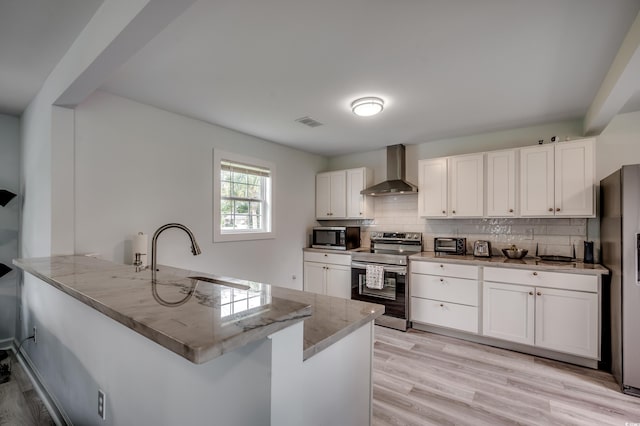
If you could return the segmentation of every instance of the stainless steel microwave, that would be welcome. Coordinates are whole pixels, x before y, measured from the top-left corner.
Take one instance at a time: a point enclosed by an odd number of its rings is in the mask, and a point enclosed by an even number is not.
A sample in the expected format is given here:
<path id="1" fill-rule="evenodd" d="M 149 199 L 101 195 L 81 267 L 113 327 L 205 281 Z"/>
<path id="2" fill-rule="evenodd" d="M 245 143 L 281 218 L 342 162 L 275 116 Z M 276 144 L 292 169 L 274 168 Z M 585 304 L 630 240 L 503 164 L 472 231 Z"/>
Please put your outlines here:
<path id="1" fill-rule="evenodd" d="M 349 250 L 361 247 L 360 246 L 360 227 L 354 226 L 337 226 L 335 227 L 317 227 L 313 228 L 312 243 L 312 248 L 318 248 L 338 250 Z"/>

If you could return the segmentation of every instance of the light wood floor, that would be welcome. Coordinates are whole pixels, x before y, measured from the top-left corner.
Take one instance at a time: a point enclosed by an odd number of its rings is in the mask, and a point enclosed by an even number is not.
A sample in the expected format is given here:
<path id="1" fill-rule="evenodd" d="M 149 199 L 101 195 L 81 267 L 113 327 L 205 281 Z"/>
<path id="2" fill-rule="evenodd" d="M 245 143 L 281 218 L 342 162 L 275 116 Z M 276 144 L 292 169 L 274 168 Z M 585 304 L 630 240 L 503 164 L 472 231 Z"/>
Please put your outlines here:
<path id="1" fill-rule="evenodd" d="M 0 425 L 14 426 L 28 426 L 55 425 L 48 412 L 32 385 L 28 377 L 11 352 L 12 364 L 11 381 L 0 385 Z M 8 358 L 0 362 L 4 364 L 8 363 Z"/>
<path id="2" fill-rule="evenodd" d="M 374 353 L 373 425 L 490 425 L 513 424 L 538 425 L 602 425 L 635 426 L 640 424 L 640 399 L 622 394 L 612 376 L 606 372 L 594 370 L 415 330 L 404 333 L 376 325 Z"/>

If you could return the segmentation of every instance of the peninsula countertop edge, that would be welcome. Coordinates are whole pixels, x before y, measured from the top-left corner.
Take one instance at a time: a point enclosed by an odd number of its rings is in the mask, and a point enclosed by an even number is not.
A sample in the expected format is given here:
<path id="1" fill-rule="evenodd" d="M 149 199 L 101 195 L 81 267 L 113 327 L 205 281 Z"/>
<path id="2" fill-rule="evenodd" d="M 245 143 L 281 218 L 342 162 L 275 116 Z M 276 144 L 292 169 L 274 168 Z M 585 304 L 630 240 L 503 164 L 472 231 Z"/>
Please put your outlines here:
<path id="1" fill-rule="evenodd" d="M 115 263 L 90 256 L 68 255 L 14 260 L 14 265 L 132 330 L 196 364 L 205 363 L 233 350 L 264 338 L 297 322 L 304 321 L 304 336 L 303 359 L 306 360 L 382 314 L 384 306 L 316 294 L 250 281 L 160 265 L 156 283 L 152 283 L 150 269 L 136 272 L 133 266 Z M 216 283 L 193 279 L 189 277 L 203 277 L 213 279 Z"/>

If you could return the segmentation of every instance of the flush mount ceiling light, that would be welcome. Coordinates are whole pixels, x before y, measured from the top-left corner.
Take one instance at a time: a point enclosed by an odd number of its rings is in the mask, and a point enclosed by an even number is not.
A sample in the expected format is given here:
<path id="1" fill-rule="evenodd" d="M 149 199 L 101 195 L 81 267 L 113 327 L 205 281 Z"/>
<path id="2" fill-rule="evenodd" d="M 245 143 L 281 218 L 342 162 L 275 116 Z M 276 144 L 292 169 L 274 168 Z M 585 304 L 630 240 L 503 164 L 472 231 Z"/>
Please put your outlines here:
<path id="1" fill-rule="evenodd" d="M 353 113 L 359 116 L 363 116 L 363 117 L 376 115 L 382 111 L 384 107 L 384 102 L 381 98 L 375 97 L 365 97 L 354 100 L 351 104 L 351 106 Z"/>

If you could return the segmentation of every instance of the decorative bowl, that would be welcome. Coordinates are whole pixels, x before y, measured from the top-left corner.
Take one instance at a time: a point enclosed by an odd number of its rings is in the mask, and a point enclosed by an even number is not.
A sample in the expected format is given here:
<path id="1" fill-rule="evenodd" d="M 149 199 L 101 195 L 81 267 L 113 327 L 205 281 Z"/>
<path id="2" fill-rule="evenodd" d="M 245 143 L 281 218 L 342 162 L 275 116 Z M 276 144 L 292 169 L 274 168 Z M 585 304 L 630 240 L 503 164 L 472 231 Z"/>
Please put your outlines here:
<path id="1" fill-rule="evenodd" d="M 518 249 L 514 247 L 510 247 L 512 248 L 508 248 L 502 249 L 503 254 L 508 258 L 511 259 L 521 259 L 525 257 L 527 255 L 528 251 L 527 249 Z"/>

